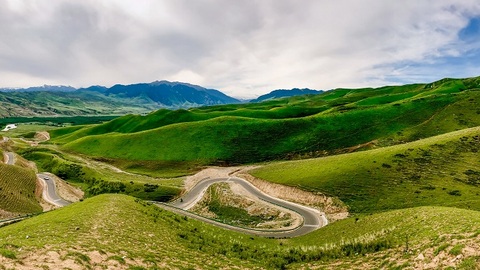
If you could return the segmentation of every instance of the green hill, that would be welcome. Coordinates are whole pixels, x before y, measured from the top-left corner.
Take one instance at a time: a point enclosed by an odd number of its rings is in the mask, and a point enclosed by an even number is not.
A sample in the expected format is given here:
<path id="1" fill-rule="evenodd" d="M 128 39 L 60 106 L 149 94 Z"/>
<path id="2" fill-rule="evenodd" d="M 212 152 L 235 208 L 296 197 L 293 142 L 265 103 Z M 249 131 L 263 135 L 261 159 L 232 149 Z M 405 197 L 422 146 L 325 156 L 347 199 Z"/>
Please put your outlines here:
<path id="1" fill-rule="evenodd" d="M 451 206 L 470 209 L 480 210 L 480 160 L 477 155 L 480 150 L 480 126 L 433 137 L 405 144 L 366 151 L 314 159 L 273 163 L 252 171 L 254 176 L 277 183 L 294 186 L 313 191 L 319 191 L 339 198 L 350 207 L 351 211 L 355 213 L 366 213 L 426 205 Z"/>
<path id="2" fill-rule="evenodd" d="M 37 200 L 35 195 L 36 187 L 36 174 L 31 170 L 19 167 L 18 166 L 6 165 L 2 162 L 0 165 L 0 210 L 8 212 L 12 214 L 20 214 L 40 212 L 43 211 Z M 0 211 L 0 218 L 2 213 Z"/>
<path id="3" fill-rule="evenodd" d="M 275 159 L 322 156 L 374 141 L 378 145 L 382 146 L 410 141 L 456 130 L 480 125 L 480 120 L 478 108 L 480 104 L 480 94 L 476 77 L 472 79 L 445 79 L 435 83 L 385 87 L 373 89 L 340 89 L 313 96 L 304 96 L 272 101 L 264 103 L 217 106 L 178 111 L 161 110 L 146 116 L 126 116 L 101 125 L 87 126 L 69 134 L 61 129 L 52 133 L 53 142 L 65 144 L 64 149 L 84 154 L 116 160 L 124 164 L 139 161 L 159 162 L 156 168 L 161 167 L 162 162 L 169 162 L 170 166 L 177 164 L 181 169 L 207 164 L 240 164 L 258 162 Z"/>
<path id="4" fill-rule="evenodd" d="M 259 238 L 221 229 L 192 219 L 182 217 L 141 201 L 122 195 L 101 195 L 70 206 L 40 215 L 0 229 L 0 265 L 4 268 L 48 268 L 60 265 L 72 268 L 156 269 L 167 268 L 183 269 L 194 268 L 212 269 L 227 268 L 251 269 L 258 268 L 280 269 L 285 268 L 296 269 L 305 267 L 352 268 L 363 266 L 369 268 L 414 267 L 417 262 L 416 257 L 422 252 L 430 262 L 438 255 L 448 262 L 460 253 L 464 256 L 452 266 L 475 264 L 475 255 L 462 250 L 474 247 L 480 231 L 480 213 L 476 211 L 441 207 L 421 207 L 363 216 L 340 221 L 302 237 L 288 240 Z"/>

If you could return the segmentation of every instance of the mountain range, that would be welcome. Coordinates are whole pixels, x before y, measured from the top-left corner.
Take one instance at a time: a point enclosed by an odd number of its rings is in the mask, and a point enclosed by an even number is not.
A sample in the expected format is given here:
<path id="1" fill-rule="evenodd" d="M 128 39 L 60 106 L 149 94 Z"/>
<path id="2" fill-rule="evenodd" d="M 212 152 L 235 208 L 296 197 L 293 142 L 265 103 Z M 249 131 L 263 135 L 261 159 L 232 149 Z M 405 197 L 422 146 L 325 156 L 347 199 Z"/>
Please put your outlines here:
<path id="1" fill-rule="evenodd" d="M 76 88 L 69 86 L 52 86 L 48 85 L 18 89 L 8 88 L 0 88 L 0 117 L 45 116 L 102 115 L 122 115 L 132 113 L 138 114 L 147 113 L 161 108 L 176 109 L 225 104 L 237 104 L 245 101 L 231 97 L 217 90 L 180 82 L 171 82 L 162 80 L 149 83 L 140 83 L 127 85 L 117 84 L 111 87 L 99 86 L 92 86 L 85 88 Z M 293 89 L 291 90 L 276 90 L 269 94 L 264 95 L 251 102 L 258 102 L 278 98 L 301 95 L 323 93 L 321 91 L 306 89 Z"/>

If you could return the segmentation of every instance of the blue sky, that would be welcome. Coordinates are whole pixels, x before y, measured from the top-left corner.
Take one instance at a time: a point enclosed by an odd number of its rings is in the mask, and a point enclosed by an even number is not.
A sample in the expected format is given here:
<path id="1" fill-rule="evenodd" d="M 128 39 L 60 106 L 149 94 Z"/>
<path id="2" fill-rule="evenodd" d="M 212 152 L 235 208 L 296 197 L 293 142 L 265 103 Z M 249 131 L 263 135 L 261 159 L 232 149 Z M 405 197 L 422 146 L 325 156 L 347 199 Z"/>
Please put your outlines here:
<path id="1" fill-rule="evenodd" d="M 453 56 L 447 52 L 423 61 L 415 61 L 393 64 L 399 69 L 403 69 L 400 75 L 393 75 L 388 78 L 388 81 L 399 83 L 420 82 L 428 82 L 436 80 L 446 77 L 460 78 L 480 76 L 480 17 L 470 17 L 466 16 L 468 23 L 458 31 L 458 37 L 451 46 L 447 46 L 446 49 L 458 51 Z"/>
<path id="2" fill-rule="evenodd" d="M 480 76 L 480 6 L 480 0 L 408 0 L 396 1 L 374 0 L 338 0 L 334 1 L 304 0 L 161 0 L 58 0 L 40 1 L 4 0 L 0 13 L 0 87 L 23 87 L 47 84 L 80 87 L 95 85 L 110 86 L 119 83 L 125 84 L 161 80 L 181 81 L 218 89 L 232 96 L 250 98 L 278 89 L 300 88 L 329 89 L 340 87 L 361 87 L 434 81 L 446 77 L 465 77 Z"/>

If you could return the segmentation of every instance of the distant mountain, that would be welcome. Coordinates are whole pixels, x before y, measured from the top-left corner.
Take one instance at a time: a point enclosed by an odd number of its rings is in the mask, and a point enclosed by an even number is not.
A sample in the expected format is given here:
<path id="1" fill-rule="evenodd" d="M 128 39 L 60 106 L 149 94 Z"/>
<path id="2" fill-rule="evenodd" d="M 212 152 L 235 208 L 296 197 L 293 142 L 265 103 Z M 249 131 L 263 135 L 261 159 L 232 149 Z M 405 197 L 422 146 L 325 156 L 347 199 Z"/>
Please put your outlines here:
<path id="1" fill-rule="evenodd" d="M 310 94 L 320 94 L 324 92 L 323 90 L 313 90 L 307 88 L 303 89 L 294 88 L 289 90 L 283 89 L 275 90 L 267 94 L 261 96 L 256 99 L 251 100 L 250 102 L 260 102 L 273 99 L 288 97 L 303 95 Z"/>
<path id="2" fill-rule="evenodd" d="M 1 93 L 2 92 L 10 92 L 14 91 L 23 92 L 38 92 L 42 91 L 53 92 L 71 92 L 76 90 L 76 88 L 69 86 L 57 86 L 45 85 L 43 86 L 32 87 L 26 88 L 0 88 Z"/>
<path id="3" fill-rule="evenodd" d="M 128 85 L 116 85 L 105 90 L 104 94 L 110 96 L 115 96 L 121 98 L 141 98 L 155 102 L 166 107 L 176 107 L 180 108 L 187 107 L 192 107 L 206 105 L 216 105 L 223 104 L 240 103 L 240 101 L 234 98 L 228 96 L 217 90 L 204 88 L 199 86 L 193 85 L 186 83 L 162 81 L 156 81 L 151 83 L 144 83 Z"/>
<path id="4" fill-rule="evenodd" d="M 116 85 L 109 88 L 102 86 L 93 86 L 78 89 L 68 86 L 44 86 L 19 89 L 0 88 L 0 117 L 31 116 L 90 115 L 104 115 L 136 113 L 144 113 L 163 108 L 174 109 L 213 105 L 240 103 L 237 99 L 228 96 L 217 90 L 204 88 L 199 86 L 178 82 L 157 81 L 150 83 L 143 83 L 128 85 Z"/>

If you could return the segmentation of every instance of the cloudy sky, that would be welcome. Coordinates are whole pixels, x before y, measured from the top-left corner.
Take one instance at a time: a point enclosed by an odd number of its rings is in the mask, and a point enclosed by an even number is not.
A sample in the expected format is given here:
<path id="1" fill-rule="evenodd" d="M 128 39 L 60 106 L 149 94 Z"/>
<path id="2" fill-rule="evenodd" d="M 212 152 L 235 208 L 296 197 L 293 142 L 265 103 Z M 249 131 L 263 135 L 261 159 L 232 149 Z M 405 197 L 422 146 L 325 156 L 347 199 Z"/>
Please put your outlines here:
<path id="1" fill-rule="evenodd" d="M 279 88 L 301 88 L 328 89 L 340 87 L 358 87 L 433 81 L 445 77 L 463 77 L 480 76 L 480 0 L 391 0 L 241 0 L 46 0 L 0 0 L 0 87 L 23 87 L 47 84 L 80 87 L 95 85 L 111 86 L 118 83 L 125 84 L 163 80 L 182 81 L 220 90 L 236 97 L 254 97 Z"/>

